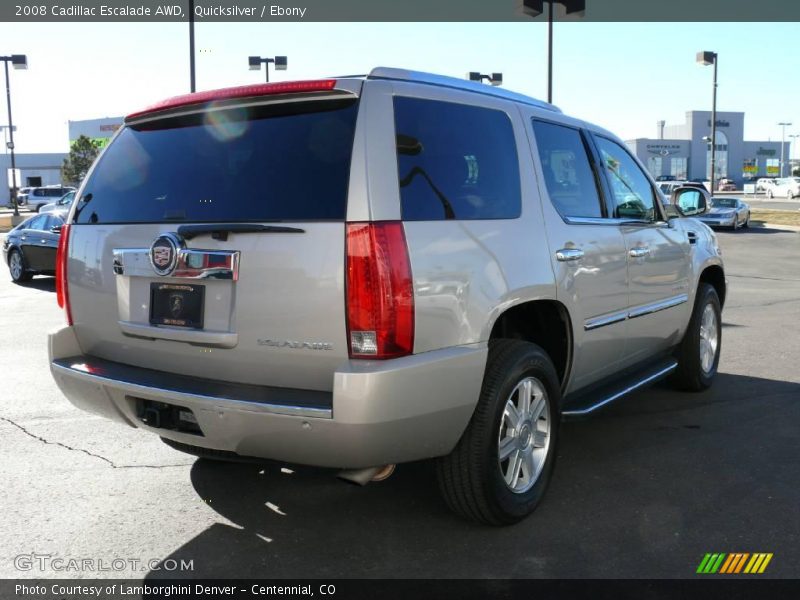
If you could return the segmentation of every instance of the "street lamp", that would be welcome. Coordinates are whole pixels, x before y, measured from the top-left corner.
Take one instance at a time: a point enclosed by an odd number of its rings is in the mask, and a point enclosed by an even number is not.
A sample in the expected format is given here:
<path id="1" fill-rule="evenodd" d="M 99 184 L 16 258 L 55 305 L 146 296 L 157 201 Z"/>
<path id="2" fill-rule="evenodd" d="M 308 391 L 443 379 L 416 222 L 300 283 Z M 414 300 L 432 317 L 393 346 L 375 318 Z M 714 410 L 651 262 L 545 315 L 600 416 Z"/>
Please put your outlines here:
<path id="1" fill-rule="evenodd" d="M 467 76 L 470 81 L 481 82 L 485 80 L 489 82 L 493 86 L 498 86 L 502 85 L 503 79 L 503 74 L 499 73 L 483 74 L 479 72 L 469 72 Z"/>
<path id="2" fill-rule="evenodd" d="M 793 124 L 789 122 L 779 122 L 778 125 L 782 127 L 781 157 L 780 162 L 780 176 L 785 177 L 784 166 L 785 132 L 785 128 Z"/>
<path id="3" fill-rule="evenodd" d="M 10 136 L 10 140 L 7 144 L 7 148 L 10 150 L 11 158 L 12 184 L 11 199 L 14 211 L 14 216 L 19 216 L 17 197 L 16 165 L 15 161 L 14 128 L 12 119 L 10 85 L 8 65 L 10 61 L 14 69 L 27 69 L 27 59 L 26 55 L 12 55 L 8 56 L 0 56 L 0 60 L 4 62 L 7 98 L 8 120 L 8 125 Z"/>
<path id="4" fill-rule="evenodd" d="M 265 69 L 266 75 L 266 81 L 269 82 L 269 64 L 274 62 L 275 70 L 287 70 L 288 56 L 276 56 L 273 58 L 264 58 L 257 56 L 251 56 L 248 58 L 249 70 L 260 70 L 262 62 L 266 65 Z"/>
<path id="5" fill-rule="evenodd" d="M 712 103 L 711 128 L 711 143 L 710 180 L 711 194 L 715 189 L 716 135 L 716 102 L 717 80 L 718 54 L 710 51 L 702 51 L 697 53 L 696 58 L 697 63 L 706 66 L 713 64 L 713 80 Z"/>
<path id="6" fill-rule="evenodd" d="M 2 130 L 4 135 L 4 142 L 3 146 L 5 155 L 6 154 L 8 154 L 8 135 L 9 127 L 4 125 L 0 125 L 0 130 Z M 14 130 L 16 131 L 16 126 L 14 126 Z"/>
<path id="7" fill-rule="evenodd" d="M 544 10 L 545 1 L 549 6 L 548 15 L 548 73 L 547 77 L 548 85 L 548 94 L 547 99 L 548 103 L 552 103 L 552 69 L 553 41 L 554 3 L 558 3 L 564 5 L 566 14 L 577 13 L 580 17 L 585 11 L 585 6 L 586 0 L 523 0 L 521 9 L 523 14 L 535 18 L 539 16 Z"/>

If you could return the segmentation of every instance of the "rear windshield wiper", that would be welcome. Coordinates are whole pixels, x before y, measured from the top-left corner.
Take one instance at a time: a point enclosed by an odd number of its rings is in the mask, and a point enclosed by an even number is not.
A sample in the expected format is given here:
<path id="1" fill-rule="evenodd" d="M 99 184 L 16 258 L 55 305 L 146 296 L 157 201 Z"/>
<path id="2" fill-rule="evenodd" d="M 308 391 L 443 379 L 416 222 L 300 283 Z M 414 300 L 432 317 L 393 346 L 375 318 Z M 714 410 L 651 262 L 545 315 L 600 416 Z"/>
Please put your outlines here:
<path id="1" fill-rule="evenodd" d="M 181 225 L 176 232 L 184 238 L 188 240 L 200 235 L 211 234 L 212 238 L 223 241 L 227 241 L 229 233 L 305 233 L 304 229 L 293 227 L 284 226 L 268 225 L 253 223 L 214 223 L 207 224 Z"/>

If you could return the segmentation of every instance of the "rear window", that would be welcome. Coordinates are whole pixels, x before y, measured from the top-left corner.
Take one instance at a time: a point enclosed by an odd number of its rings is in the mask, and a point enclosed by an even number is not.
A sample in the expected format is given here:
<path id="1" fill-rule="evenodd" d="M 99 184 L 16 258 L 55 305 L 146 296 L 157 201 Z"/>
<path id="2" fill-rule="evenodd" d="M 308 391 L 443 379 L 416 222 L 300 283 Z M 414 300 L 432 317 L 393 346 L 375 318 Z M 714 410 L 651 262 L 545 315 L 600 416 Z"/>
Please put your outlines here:
<path id="1" fill-rule="evenodd" d="M 84 189 L 75 219 L 77 223 L 228 222 L 344 220 L 357 107 L 356 100 L 295 103 L 246 108 L 235 107 L 126 127 L 105 151 Z"/>
<path id="2" fill-rule="evenodd" d="M 507 219 L 519 217 L 521 209 L 520 179 L 518 158 L 512 124 L 507 114 L 501 111 L 453 103 L 395 96 L 394 103 L 397 156 L 402 218 L 406 220 L 481 219 Z"/>

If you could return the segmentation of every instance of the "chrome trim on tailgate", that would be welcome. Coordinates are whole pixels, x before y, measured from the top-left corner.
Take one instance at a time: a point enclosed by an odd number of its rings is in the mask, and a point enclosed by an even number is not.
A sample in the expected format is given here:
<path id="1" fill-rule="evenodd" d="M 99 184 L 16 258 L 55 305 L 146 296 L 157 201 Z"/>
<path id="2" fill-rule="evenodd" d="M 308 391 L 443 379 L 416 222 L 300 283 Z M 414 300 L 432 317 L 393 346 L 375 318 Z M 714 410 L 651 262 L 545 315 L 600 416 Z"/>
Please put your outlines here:
<path id="1" fill-rule="evenodd" d="M 175 269 L 168 276 L 174 278 L 238 280 L 238 275 L 240 255 L 240 251 L 189 249 L 183 248 L 178 250 Z M 113 250 L 113 270 L 116 275 L 153 277 L 157 274 L 150 263 L 150 250 L 145 248 L 119 248 Z"/>

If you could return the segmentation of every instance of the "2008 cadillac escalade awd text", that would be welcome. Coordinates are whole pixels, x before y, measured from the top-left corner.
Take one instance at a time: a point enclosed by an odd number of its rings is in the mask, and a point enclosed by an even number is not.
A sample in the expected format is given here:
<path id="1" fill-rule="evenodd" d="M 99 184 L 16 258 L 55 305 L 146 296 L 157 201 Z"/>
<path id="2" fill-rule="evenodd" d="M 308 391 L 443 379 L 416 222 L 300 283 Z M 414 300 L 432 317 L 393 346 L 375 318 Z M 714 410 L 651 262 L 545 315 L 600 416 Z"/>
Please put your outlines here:
<path id="1" fill-rule="evenodd" d="M 490 524 L 512 523 L 531 513 L 543 494 L 553 467 L 561 418 L 589 412 L 633 390 L 669 375 L 680 388 L 697 391 L 709 387 L 717 371 L 726 283 L 716 238 L 709 228 L 688 216 L 705 212 L 706 198 L 697 188 L 677 189 L 665 205 L 646 171 L 616 136 L 537 100 L 482 84 L 380 67 L 366 76 L 247 86 L 173 98 L 130 116 L 84 180 L 60 238 L 56 292 L 68 324 L 49 336 L 51 371 L 62 392 L 79 408 L 152 432 L 182 451 L 223 459 L 244 456 L 341 469 L 343 477 L 362 482 L 387 473 L 397 463 L 433 458 L 446 504 L 462 516 Z"/>

